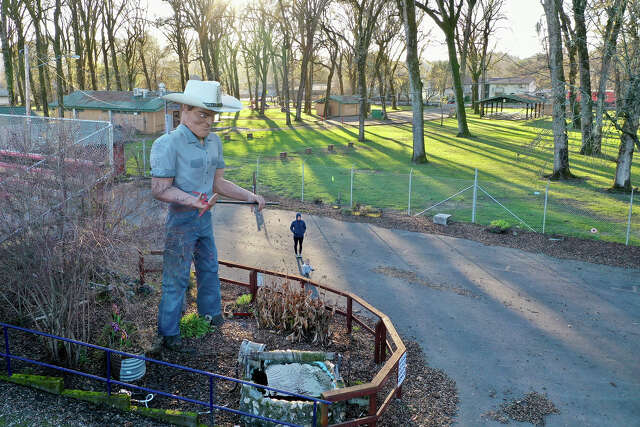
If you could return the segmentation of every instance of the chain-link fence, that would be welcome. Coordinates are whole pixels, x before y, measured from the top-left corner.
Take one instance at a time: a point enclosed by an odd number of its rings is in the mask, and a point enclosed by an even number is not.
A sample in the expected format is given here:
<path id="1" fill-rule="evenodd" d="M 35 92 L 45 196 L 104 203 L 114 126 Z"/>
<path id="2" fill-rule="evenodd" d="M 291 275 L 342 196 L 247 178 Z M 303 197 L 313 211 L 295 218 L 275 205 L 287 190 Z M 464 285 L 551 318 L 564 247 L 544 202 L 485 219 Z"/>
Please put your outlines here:
<path id="1" fill-rule="evenodd" d="M 226 177 L 246 188 L 251 188 L 253 172 L 256 172 L 258 190 L 263 193 L 310 202 L 323 203 L 341 209 L 348 209 L 353 212 L 363 208 L 396 210 L 412 215 L 451 214 L 453 220 L 487 225 L 496 220 L 503 220 L 521 229 L 543 233 L 599 239 L 636 245 L 640 245 L 640 207 L 633 209 L 630 194 L 611 193 L 580 187 L 569 187 L 561 183 L 538 180 L 525 184 L 491 180 L 480 173 L 477 180 L 430 176 L 412 170 L 408 175 L 381 170 L 328 166 L 320 159 L 306 161 L 298 157 L 289 157 L 284 159 L 264 158 L 226 158 Z M 149 154 L 151 142 L 138 143 L 129 147 L 128 173 L 149 174 Z M 539 157 L 529 154 L 533 160 Z"/>
<path id="2" fill-rule="evenodd" d="M 113 163 L 113 129 L 110 123 L 104 122 L 29 116 L 0 115 L 0 243 L 20 230 L 55 213 L 59 217 L 67 215 L 70 203 L 83 203 L 86 191 L 111 175 Z"/>

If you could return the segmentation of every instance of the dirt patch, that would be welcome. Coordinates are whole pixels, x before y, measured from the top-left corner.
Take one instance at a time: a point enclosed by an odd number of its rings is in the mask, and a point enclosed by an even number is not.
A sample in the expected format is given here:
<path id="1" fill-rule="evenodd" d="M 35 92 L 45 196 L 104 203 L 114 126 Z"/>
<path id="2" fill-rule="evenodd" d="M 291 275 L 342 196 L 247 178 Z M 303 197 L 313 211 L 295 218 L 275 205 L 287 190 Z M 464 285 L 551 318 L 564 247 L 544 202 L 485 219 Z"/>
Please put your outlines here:
<path id="1" fill-rule="evenodd" d="M 392 277 L 404 280 L 410 283 L 419 284 L 436 290 L 453 292 L 459 295 L 472 297 L 475 298 L 480 298 L 482 295 L 476 294 L 465 288 L 446 285 L 447 284 L 436 284 L 421 278 L 414 272 L 392 267 L 383 267 L 379 266 L 372 270 L 373 272 L 382 274 L 388 277 Z"/>
<path id="2" fill-rule="evenodd" d="M 488 418 L 507 424 L 512 420 L 520 422 L 528 422 L 538 426 L 545 426 L 545 417 L 552 414 L 557 414 L 560 412 L 553 403 L 547 398 L 546 394 L 541 394 L 536 392 L 532 392 L 527 394 L 522 398 L 503 403 L 497 411 L 490 411 L 482 415 Z"/>
<path id="3" fill-rule="evenodd" d="M 382 227 L 392 229 L 400 229 L 409 231 L 463 238 L 483 243 L 487 245 L 508 247 L 522 250 L 533 253 L 540 253 L 556 258 L 578 260 L 593 263 L 628 268 L 638 268 L 638 261 L 640 257 L 640 246 L 627 246 L 623 244 L 603 241 L 570 237 L 558 237 L 520 230 L 503 234 L 488 233 L 485 226 L 468 223 L 454 222 L 446 226 L 434 224 L 429 216 L 411 217 L 402 212 L 385 210 L 382 216 L 378 218 L 348 215 L 326 203 L 308 203 L 284 198 L 269 194 L 269 200 L 281 202 L 279 208 L 299 212 L 338 219 L 342 221 L 370 223 Z"/>

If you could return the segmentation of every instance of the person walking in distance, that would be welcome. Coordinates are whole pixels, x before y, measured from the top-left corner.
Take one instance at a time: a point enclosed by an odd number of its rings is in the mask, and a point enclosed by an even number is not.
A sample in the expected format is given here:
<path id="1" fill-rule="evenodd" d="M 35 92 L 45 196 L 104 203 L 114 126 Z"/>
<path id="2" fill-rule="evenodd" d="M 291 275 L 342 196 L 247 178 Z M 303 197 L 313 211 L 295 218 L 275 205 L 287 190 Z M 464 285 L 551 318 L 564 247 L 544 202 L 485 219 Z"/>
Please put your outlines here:
<path id="1" fill-rule="evenodd" d="M 302 258 L 302 245 L 304 237 L 306 230 L 306 226 L 305 222 L 301 218 L 301 213 L 297 213 L 296 218 L 291 224 L 290 229 L 293 234 L 294 242 L 294 251 L 297 258 Z"/>

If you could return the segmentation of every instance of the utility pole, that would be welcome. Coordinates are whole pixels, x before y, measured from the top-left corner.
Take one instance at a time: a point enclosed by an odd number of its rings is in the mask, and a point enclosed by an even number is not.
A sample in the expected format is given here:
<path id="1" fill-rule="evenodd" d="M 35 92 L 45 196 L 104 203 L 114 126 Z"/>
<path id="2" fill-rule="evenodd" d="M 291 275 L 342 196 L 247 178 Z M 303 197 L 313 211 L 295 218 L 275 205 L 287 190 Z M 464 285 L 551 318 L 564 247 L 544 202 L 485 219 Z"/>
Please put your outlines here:
<path id="1" fill-rule="evenodd" d="M 26 115 L 30 117 L 30 107 L 31 109 L 30 100 L 30 84 L 29 77 L 30 73 L 29 64 L 29 53 L 28 46 L 26 43 L 24 49 L 25 71 L 25 99 Z"/>

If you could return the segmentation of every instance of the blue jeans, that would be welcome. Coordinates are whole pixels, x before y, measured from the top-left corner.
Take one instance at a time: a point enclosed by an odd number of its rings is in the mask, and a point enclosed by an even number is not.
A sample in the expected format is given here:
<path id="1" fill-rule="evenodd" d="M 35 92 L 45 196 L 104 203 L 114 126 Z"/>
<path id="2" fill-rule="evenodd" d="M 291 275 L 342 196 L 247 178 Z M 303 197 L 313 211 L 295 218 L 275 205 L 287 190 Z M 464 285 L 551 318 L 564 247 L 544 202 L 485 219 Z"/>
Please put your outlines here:
<path id="1" fill-rule="evenodd" d="M 215 316 L 221 314 L 221 300 L 217 253 L 213 233 L 211 211 L 207 212 L 198 218 L 198 210 L 182 212 L 174 212 L 170 210 L 167 217 L 165 247 L 163 262 L 162 293 L 158 316 L 158 334 L 162 336 L 175 336 L 180 334 L 179 323 L 182 312 L 182 305 L 189 282 L 191 262 L 195 264 L 197 284 L 197 302 L 198 312 L 201 316 L 208 315 Z"/>

